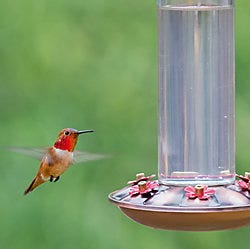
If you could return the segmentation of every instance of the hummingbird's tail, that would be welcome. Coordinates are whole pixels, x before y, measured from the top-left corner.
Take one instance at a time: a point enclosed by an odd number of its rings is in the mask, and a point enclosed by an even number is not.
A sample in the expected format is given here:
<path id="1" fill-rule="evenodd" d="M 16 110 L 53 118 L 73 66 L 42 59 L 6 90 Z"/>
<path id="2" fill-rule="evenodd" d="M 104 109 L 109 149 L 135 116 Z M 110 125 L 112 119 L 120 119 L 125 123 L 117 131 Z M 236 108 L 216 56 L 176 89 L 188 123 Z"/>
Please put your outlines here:
<path id="1" fill-rule="evenodd" d="M 36 176 L 31 183 L 28 188 L 24 191 L 24 195 L 28 194 L 30 192 L 34 190 L 32 189 L 34 189 L 41 184 L 45 182 L 41 177 Z"/>

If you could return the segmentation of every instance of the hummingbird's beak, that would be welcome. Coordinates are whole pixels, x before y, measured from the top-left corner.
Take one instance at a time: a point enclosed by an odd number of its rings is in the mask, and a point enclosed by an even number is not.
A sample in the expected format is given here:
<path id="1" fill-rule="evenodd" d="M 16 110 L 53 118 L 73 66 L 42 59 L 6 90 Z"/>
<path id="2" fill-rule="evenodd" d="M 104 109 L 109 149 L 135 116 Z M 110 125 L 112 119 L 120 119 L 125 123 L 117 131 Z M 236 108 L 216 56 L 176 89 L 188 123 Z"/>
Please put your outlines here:
<path id="1" fill-rule="evenodd" d="M 81 130 L 83 131 L 78 131 L 75 133 L 79 135 L 85 133 L 94 132 L 94 130 Z"/>

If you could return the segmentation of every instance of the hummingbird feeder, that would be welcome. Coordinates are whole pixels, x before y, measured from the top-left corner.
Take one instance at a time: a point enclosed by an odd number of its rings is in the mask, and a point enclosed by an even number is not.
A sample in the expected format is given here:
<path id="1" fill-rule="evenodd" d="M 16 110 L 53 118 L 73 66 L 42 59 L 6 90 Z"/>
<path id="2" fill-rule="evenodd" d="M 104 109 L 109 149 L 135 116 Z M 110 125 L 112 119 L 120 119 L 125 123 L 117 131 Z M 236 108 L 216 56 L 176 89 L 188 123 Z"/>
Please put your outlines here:
<path id="1" fill-rule="evenodd" d="M 109 199 L 123 211 L 130 218 L 140 223 L 154 228 L 193 231 L 204 231 L 228 229 L 250 225 L 250 172 L 243 176 L 235 174 L 235 59 L 234 36 L 234 0 L 158 0 L 158 93 L 158 110 L 159 114 L 158 143 L 158 180 L 153 180 L 154 175 L 146 176 L 142 173 L 136 175 L 136 179 L 129 182 L 129 186 L 110 194 Z"/>

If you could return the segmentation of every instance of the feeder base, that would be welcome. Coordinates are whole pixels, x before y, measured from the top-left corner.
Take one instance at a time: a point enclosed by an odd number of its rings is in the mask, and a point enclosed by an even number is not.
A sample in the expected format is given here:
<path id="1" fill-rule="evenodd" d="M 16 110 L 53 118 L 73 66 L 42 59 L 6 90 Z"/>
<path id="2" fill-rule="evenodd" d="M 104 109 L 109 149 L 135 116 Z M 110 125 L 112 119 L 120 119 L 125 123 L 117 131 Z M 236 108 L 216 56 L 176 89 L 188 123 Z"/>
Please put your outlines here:
<path id="1" fill-rule="evenodd" d="M 216 186 L 212 188 L 215 192 L 212 196 L 205 200 L 194 198 L 191 199 L 186 196 L 185 188 L 182 187 L 159 185 L 158 190 L 145 196 L 141 195 L 134 197 L 131 196 L 130 191 L 130 187 L 126 187 L 120 190 L 114 192 L 109 195 L 109 200 L 119 207 L 121 211 L 133 220 L 144 225 L 159 229 L 190 231 L 207 231 L 231 229 L 250 225 L 250 196 L 248 191 L 241 191 L 238 186 L 234 185 L 224 186 Z"/>

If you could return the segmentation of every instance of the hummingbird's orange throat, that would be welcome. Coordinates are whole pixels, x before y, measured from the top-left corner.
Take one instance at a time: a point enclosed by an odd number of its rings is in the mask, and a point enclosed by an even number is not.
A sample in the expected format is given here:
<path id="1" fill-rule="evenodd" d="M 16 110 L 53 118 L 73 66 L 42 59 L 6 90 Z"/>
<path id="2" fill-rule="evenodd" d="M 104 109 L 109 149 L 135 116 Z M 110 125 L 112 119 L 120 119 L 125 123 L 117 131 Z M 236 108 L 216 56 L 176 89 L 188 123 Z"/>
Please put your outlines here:
<path id="1" fill-rule="evenodd" d="M 68 152 L 72 152 L 73 151 L 77 141 L 77 136 L 66 136 L 68 137 L 64 137 L 60 138 L 55 142 L 54 147 L 58 149 L 65 150 L 70 151 Z"/>

